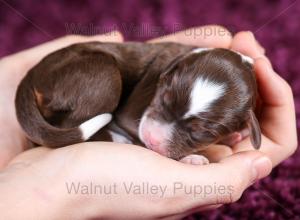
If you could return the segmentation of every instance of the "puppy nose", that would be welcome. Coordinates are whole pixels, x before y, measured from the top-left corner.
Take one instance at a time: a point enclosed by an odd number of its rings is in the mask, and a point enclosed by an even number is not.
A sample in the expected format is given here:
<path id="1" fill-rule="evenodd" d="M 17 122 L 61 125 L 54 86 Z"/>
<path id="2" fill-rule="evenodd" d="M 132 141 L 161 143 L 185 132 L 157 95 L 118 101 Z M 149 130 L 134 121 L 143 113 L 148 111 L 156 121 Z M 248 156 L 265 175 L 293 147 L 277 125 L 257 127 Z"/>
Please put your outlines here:
<path id="1" fill-rule="evenodd" d="M 159 140 L 156 136 L 152 134 L 148 131 L 147 133 L 146 131 L 145 137 L 145 141 L 148 142 L 146 143 L 150 145 L 150 147 L 154 147 L 155 146 L 160 145 L 160 141 Z"/>
<path id="2" fill-rule="evenodd" d="M 159 145 L 160 145 L 160 141 L 153 136 L 149 133 L 147 136 L 147 140 L 148 142 L 151 146 L 152 147 Z"/>
<path id="3" fill-rule="evenodd" d="M 166 156 L 167 155 L 167 151 L 165 147 L 163 146 L 162 145 L 162 141 L 154 135 L 149 132 L 147 132 L 147 134 L 145 136 L 145 143 L 148 148 L 158 153 Z"/>

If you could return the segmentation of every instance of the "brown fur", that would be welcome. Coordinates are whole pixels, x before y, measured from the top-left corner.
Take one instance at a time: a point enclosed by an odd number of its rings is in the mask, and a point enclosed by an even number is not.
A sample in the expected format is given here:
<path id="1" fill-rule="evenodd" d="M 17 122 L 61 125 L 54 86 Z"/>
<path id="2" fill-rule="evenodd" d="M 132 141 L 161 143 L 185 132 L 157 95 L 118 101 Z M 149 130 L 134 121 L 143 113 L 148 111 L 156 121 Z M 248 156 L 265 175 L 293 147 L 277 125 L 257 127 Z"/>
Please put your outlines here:
<path id="1" fill-rule="evenodd" d="M 252 66 L 243 62 L 240 56 L 233 52 L 225 49 L 214 49 L 214 50 L 191 55 L 182 58 L 160 77 L 159 85 L 154 98 L 148 110 L 150 118 L 168 123 L 176 121 L 175 133 L 170 141 L 169 146 L 171 157 L 175 158 L 179 158 L 184 155 L 200 150 L 204 147 L 212 143 L 216 143 L 235 131 L 239 131 L 246 127 L 248 121 L 252 143 L 255 148 L 259 148 L 261 143 L 260 139 L 261 135 L 258 123 L 253 112 L 256 104 L 257 92 L 255 77 Z M 209 111 L 200 113 L 194 117 L 186 119 L 182 119 L 189 106 L 189 97 L 193 83 L 199 76 L 221 84 L 225 82 L 226 90 L 224 94 L 219 100 L 215 101 Z M 162 111 L 156 111 L 160 108 L 165 109 Z"/>
<path id="2" fill-rule="evenodd" d="M 148 44 L 140 43 L 106 43 L 92 42 L 73 45 L 50 54 L 29 71 L 18 87 L 16 98 L 16 109 L 17 117 L 22 127 L 32 141 L 39 144 L 54 147 L 59 147 L 83 141 L 78 128 L 79 124 L 97 115 L 108 112 L 114 114 L 114 123 L 107 126 L 113 131 L 116 127 L 130 137 L 134 143 L 140 144 L 138 137 L 138 129 L 139 121 L 146 108 L 150 109 L 150 116 L 159 120 L 168 122 L 174 120 L 178 120 L 187 109 L 189 96 L 192 82 L 200 75 L 207 77 L 218 82 L 225 82 L 228 87 L 223 97 L 215 103 L 210 112 L 200 113 L 198 117 L 180 121 L 176 130 L 176 134 L 169 144 L 173 152 L 172 157 L 177 159 L 183 155 L 193 151 L 200 146 L 205 146 L 218 140 L 231 133 L 242 129 L 248 124 L 251 131 L 251 139 L 254 146 L 259 148 L 260 142 L 260 131 L 254 113 L 257 90 L 252 66 L 242 63 L 240 56 L 228 50 L 222 49 L 216 49 L 211 52 L 187 55 L 194 47 L 173 43 Z M 111 140 L 106 129 L 102 129 L 90 140 Z"/>

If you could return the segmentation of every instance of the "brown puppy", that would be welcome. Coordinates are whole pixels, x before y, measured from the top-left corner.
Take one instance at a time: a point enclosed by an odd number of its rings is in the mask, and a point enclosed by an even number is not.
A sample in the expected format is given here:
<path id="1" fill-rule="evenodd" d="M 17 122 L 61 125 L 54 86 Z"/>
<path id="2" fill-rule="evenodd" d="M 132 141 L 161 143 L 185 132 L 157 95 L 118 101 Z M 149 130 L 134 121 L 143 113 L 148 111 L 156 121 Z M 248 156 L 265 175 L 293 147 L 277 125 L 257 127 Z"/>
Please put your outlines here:
<path id="1" fill-rule="evenodd" d="M 16 97 L 16 109 L 18 120 L 30 139 L 35 143 L 54 147 L 58 147 L 89 140 L 109 140 L 126 143 L 143 143 L 149 148 L 174 159 L 178 159 L 200 150 L 207 145 L 220 141 L 225 137 L 248 126 L 250 130 L 250 137 L 255 148 L 260 147 L 260 130 L 254 112 L 257 93 L 257 89 L 250 58 L 229 50 L 221 49 L 203 49 L 172 43 L 149 44 L 137 43 L 127 43 L 121 44 L 93 42 L 73 45 L 50 54 L 36 66 L 30 70 L 19 86 Z M 114 119 L 109 124 L 112 114 Z"/>

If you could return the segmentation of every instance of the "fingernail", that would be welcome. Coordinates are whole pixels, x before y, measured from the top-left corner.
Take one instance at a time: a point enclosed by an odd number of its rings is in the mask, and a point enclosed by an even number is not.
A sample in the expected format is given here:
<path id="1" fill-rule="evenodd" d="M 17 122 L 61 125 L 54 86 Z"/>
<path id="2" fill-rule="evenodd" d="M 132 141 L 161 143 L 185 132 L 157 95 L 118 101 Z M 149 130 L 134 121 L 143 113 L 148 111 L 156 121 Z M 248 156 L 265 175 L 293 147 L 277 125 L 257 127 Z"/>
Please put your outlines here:
<path id="1" fill-rule="evenodd" d="M 257 40 L 255 40 L 258 48 L 260 50 L 261 54 L 265 54 L 265 50 Z"/>
<path id="2" fill-rule="evenodd" d="M 263 58 L 267 64 L 268 66 L 268 70 L 270 73 L 274 73 L 274 71 L 272 65 L 270 61 L 267 57 L 264 56 Z"/>
<path id="3" fill-rule="evenodd" d="M 247 31 L 247 33 L 251 35 L 251 37 L 255 38 L 253 32 L 251 31 Z"/>
<path id="4" fill-rule="evenodd" d="M 263 156 L 256 159 L 252 162 L 253 174 L 253 182 L 254 182 L 264 177 L 265 177 L 271 172 L 272 168 L 272 163 L 268 157 Z"/>
<path id="5" fill-rule="evenodd" d="M 247 32 L 250 36 L 254 42 L 255 43 L 257 44 L 255 37 L 256 36 L 252 33 L 254 32 L 248 31 Z"/>
<path id="6" fill-rule="evenodd" d="M 261 45 L 256 39 L 254 34 L 252 33 L 254 32 L 248 31 L 247 32 L 252 38 L 252 39 L 257 46 L 257 50 L 258 49 L 260 54 L 264 55 L 265 54 L 265 50 Z"/>

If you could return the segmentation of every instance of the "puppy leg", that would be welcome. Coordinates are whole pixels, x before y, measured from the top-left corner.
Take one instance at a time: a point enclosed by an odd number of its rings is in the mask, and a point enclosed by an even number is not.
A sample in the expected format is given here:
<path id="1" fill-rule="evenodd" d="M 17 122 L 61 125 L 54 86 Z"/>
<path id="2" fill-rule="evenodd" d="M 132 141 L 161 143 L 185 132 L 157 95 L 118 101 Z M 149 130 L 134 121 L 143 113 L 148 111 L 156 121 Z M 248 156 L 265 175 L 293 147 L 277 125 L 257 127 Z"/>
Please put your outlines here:
<path id="1" fill-rule="evenodd" d="M 192 155 L 189 155 L 181 159 L 180 162 L 182 162 L 187 164 L 200 165 L 205 165 L 209 164 L 209 160 L 204 156 L 195 154 L 190 154 Z"/>

